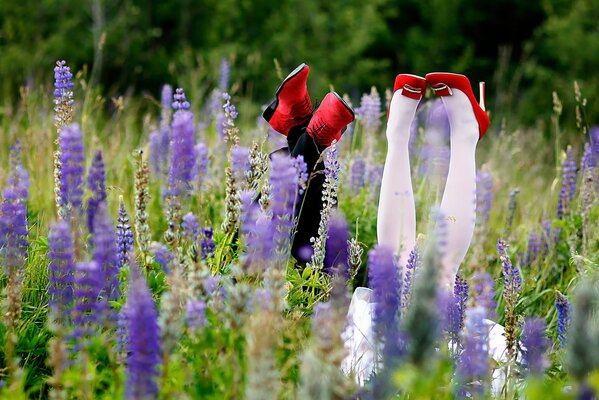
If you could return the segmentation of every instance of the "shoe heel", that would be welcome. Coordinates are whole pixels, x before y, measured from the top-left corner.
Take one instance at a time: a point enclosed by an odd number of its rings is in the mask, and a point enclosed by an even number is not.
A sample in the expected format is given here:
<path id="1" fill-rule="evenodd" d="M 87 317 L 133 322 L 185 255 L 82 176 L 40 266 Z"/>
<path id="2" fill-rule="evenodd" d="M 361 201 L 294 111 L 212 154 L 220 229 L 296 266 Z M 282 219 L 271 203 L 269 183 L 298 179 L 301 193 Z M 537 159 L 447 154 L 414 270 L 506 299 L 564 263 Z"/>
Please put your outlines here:
<path id="1" fill-rule="evenodd" d="M 485 97 L 485 82 L 479 82 L 479 104 L 482 110 L 485 111 L 486 111 Z"/>

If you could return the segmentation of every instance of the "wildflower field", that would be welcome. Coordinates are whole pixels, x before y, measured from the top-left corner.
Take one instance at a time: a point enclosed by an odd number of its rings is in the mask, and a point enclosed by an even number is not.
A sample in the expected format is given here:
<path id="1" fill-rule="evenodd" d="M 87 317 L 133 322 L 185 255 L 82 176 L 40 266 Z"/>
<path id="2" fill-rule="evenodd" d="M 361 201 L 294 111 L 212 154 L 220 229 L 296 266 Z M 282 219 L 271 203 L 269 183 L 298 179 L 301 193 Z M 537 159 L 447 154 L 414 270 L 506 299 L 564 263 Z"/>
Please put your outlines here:
<path id="1" fill-rule="evenodd" d="M 323 219 L 309 264 L 297 266 L 289 251 L 295 220 L 294 203 L 311 180 L 302 160 L 270 154 L 287 143 L 260 118 L 260 105 L 230 95 L 229 65 L 223 60 L 220 76 L 204 84 L 197 99 L 176 86 L 164 85 L 161 98 L 125 96 L 107 99 L 90 85 L 84 72 L 71 71 L 66 62 L 58 61 L 43 87 L 23 87 L 18 104 L 6 104 L 0 112 L 0 249 L 2 310 L 0 368 L 0 397 L 14 399 L 126 398 L 131 399 L 307 399 L 592 398 L 599 393 L 599 129 L 599 115 L 586 115 L 584 89 L 574 83 L 572 92 L 554 92 L 550 129 L 520 128 L 516 122 L 496 119 L 477 149 L 477 218 L 474 238 L 451 294 L 437 290 L 439 257 L 443 244 L 443 224 L 436 211 L 447 175 L 449 125 L 442 104 L 429 93 L 419 107 L 409 147 L 420 231 L 417 249 L 409 260 L 397 260 L 384 248 L 375 245 L 378 196 L 386 146 L 384 131 L 389 88 L 374 88 L 360 98 L 348 98 L 358 116 L 340 140 L 324 153 L 325 179 Z M 378 339 L 375 374 L 361 384 L 339 367 L 347 354 L 343 336 L 351 294 L 357 286 L 370 286 L 376 299 L 374 323 Z M 506 354 L 498 361 L 489 352 L 487 318 L 505 326 Z M 576 126 L 562 126 L 562 113 L 577 113 Z"/>

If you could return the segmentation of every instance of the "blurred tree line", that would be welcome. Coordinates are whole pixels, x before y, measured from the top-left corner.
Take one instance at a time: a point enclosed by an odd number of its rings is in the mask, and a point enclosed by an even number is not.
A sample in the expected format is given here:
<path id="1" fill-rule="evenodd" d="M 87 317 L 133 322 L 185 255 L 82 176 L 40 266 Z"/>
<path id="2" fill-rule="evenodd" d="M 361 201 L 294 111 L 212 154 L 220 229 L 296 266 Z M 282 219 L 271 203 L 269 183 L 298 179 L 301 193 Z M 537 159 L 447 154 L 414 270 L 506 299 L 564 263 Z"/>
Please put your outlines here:
<path id="1" fill-rule="evenodd" d="M 599 0 L 428 0 L 340 0 L 336 1 L 300 0 L 20 0 L 0 2 L 0 89 L 6 98 L 17 97 L 19 86 L 49 81 L 54 61 L 65 58 L 75 70 L 86 67 L 92 84 L 101 84 L 107 96 L 128 91 L 157 93 L 164 82 L 181 84 L 195 78 L 207 86 L 216 84 L 220 59 L 226 56 L 231 62 L 231 76 L 237 93 L 264 103 L 270 98 L 278 80 L 275 58 L 284 73 L 304 61 L 312 67 L 310 86 L 314 97 L 321 97 L 331 86 L 356 98 L 373 84 L 382 89 L 391 86 L 395 74 L 405 72 L 423 75 L 430 71 L 455 71 L 468 75 L 473 83 L 483 79 L 489 83 L 488 104 L 500 115 L 517 113 L 526 122 L 531 123 L 551 112 L 551 91 L 556 90 L 570 97 L 573 80 L 578 80 L 588 101 L 588 111 L 596 115 L 599 110 L 599 24 Z"/>

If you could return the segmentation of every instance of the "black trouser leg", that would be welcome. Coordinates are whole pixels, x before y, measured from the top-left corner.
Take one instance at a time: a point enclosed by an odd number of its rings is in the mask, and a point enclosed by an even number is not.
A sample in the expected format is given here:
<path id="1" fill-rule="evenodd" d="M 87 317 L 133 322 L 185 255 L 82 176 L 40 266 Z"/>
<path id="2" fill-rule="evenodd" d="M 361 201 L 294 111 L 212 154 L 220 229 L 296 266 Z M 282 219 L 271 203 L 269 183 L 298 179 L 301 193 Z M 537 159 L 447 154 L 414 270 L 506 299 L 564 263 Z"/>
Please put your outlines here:
<path id="1" fill-rule="evenodd" d="M 291 254 L 301 263 L 308 261 L 312 255 L 313 249 L 310 239 L 312 237 L 317 237 L 323 207 L 322 196 L 322 192 L 324 181 L 324 163 L 318 162 L 320 155 L 325 148 L 317 145 L 313 139 L 307 133 L 305 127 L 294 127 L 289 133 L 288 138 L 288 142 L 290 154 L 294 157 L 302 155 L 307 165 L 307 169 L 309 176 L 307 188 L 303 195 L 298 200 L 296 207 L 296 214 L 298 213 L 298 220 L 296 232 L 293 239 Z"/>

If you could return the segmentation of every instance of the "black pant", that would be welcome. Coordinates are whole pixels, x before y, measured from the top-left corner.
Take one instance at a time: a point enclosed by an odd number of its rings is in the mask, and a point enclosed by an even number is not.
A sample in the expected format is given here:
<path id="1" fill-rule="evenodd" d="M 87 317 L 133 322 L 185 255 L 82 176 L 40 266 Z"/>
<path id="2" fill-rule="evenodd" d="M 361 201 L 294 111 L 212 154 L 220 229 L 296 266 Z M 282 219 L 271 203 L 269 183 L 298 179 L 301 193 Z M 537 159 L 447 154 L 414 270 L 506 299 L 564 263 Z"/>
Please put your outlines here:
<path id="1" fill-rule="evenodd" d="M 309 177 L 307 187 L 303 195 L 298 200 L 296 204 L 295 211 L 298 216 L 297 228 L 292 243 L 291 254 L 295 257 L 298 262 L 303 263 L 309 260 L 313 252 L 313 248 L 310 242 L 311 237 L 317 237 L 323 207 L 322 194 L 323 186 L 325 178 L 323 172 L 317 173 L 316 172 L 325 170 L 323 162 L 318 162 L 321 153 L 326 148 L 317 144 L 314 140 L 306 131 L 306 125 L 294 127 L 290 130 L 287 137 L 288 147 L 288 152 L 293 158 L 302 155 L 306 164 Z"/>

